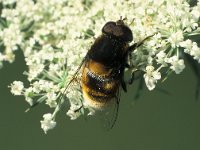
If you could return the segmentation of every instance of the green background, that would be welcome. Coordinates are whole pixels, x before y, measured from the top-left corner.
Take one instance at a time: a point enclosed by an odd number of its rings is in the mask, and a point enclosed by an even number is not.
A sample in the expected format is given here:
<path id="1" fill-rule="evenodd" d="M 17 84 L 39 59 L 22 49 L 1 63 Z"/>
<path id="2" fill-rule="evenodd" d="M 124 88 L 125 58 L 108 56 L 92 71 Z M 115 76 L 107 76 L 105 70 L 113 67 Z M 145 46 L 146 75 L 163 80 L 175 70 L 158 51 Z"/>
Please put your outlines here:
<path id="1" fill-rule="evenodd" d="M 4 63 L 4 67 L 0 71 L 0 124 L 0 149 L 5 150 L 11 150 L 16 149 L 23 150 L 27 150 L 46 149 L 44 150 L 64 149 L 77 150 L 75 149 L 90 150 L 109 150 L 111 149 L 120 150 L 124 148 L 139 150 L 186 150 L 190 149 L 195 150 L 200 150 L 200 101 L 195 101 L 195 91 L 196 81 L 194 75 L 186 63 L 186 68 L 182 74 L 178 75 L 173 75 L 165 82 L 159 86 L 169 91 L 172 94 L 168 95 L 164 94 L 155 90 L 150 92 L 145 88 L 141 96 L 135 105 L 131 105 L 134 101 L 133 97 L 138 84 L 137 80 L 130 88 L 127 94 L 122 94 L 118 119 L 114 127 L 111 131 L 105 131 L 96 124 L 98 123 L 89 120 L 87 121 L 82 117 L 74 121 L 70 121 L 69 117 L 65 116 L 65 110 L 58 114 L 57 119 L 57 127 L 53 130 L 49 131 L 46 136 L 40 126 L 40 122 L 44 113 L 51 112 L 48 107 L 43 104 L 30 111 L 27 113 L 24 112 L 28 106 L 23 97 L 12 95 L 7 87 L 14 80 L 25 80 L 25 76 L 21 74 L 26 69 L 23 56 L 18 50 L 16 57 L 16 61 L 12 64 Z"/>

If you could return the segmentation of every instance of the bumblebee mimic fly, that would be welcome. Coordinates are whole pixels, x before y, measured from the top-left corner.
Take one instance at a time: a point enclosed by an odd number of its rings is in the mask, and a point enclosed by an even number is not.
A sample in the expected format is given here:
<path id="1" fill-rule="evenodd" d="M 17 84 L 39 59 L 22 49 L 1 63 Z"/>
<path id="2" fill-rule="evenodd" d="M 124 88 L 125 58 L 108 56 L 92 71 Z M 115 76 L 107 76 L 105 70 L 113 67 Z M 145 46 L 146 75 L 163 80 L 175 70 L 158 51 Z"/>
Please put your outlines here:
<path id="1" fill-rule="evenodd" d="M 124 74 L 125 68 L 129 68 L 130 66 L 128 62 L 128 58 L 134 50 L 143 44 L 145 40 L 149 39 L 152 35 L 145 38 L 137 43 L 130 45 L 129 44 L 133 39 L 132 31 L 128 26 L 124 24 L 124 19 L 120 18 L 117 22 L 110 21 L 105 24 L 102 29 L 102 33 L 94 42 L 84 58 L 78 69 L 69 83 L 66 88 L 67 89 L 72 82 L 76 78 L 78 73 L 81 73 L 81 87 L 83 95 L 84 102 L 83 103 L 87 106 L 91 107 L 95 110 L 102 110 L 108 106 L 113 104 L 116 106 L 114 119 L 113 119 L 111 127 L 113 126 L 116 120 L 119 106 L 120 98 L 120 89 L 121 87 L 125 93 L 127 91 L 126 84 L 124 78 Z M 133 75 L 131 79 L 133 81 Z"/>

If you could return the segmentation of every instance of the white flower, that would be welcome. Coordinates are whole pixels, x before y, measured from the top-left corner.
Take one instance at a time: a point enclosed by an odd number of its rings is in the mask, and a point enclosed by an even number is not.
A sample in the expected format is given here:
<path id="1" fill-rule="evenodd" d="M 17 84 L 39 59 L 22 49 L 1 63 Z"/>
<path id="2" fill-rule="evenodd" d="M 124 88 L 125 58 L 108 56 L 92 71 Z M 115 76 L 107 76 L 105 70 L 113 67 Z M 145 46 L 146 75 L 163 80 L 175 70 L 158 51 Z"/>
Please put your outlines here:
<path id="1" fill-rule="evenodd" d="M 192 48 L 192 41 L 188 39 L 185 41 L 180 42 L 180 46 L 183 47 L 184 47 L 184 52 L 186 53 L 190 53 L 190 52 Z"/>
<path id="2" fill-rule="evenodd" d="M 73 105 L 70 108 L 66 114 L 70 117 L 71 120 L 74 120 L 78 118 L 81 114 L 80 110 L 78 110 L 79 109 L 81 108 L 81 106 Z M 78 110 L 78 111 L 77 110 Z"/>
<path id="3" fill-rule="evenodd" d="M 191 12 L 191 13 L 196 21 L 197 20 L 198 20 L 200 16 L 200 7 L 196 6 L 197 7 L 194 7 L 192 11 Z M 200 2 L 198 0 L 198 6 Z"/>
<path id="4" fill-rule="evenodd" d="M 175 71 L 176 74 L 180 74 L 183 70 L 185 68 L 184 61 L 183 59 L 178 59 L 178 57 L 176 56 L 172 56 L 174 57 L 169 58 L 169 64 L 170 62 L 172 66 L 169 67 L 174 71 Z"/>
<path id="5" fill-rule="evenodd" d="M 57 95 L 55 93 L 51 92 L 50 92 L 46 94 L 47 97 L 46 104 L 50 106 L 50 108 L 56 107 L 57 105 L 56 98 L 57 100 Z"/>
<path id="6" fill-rule="evenodd" d="M 165 52 L 164 51 L 160 51 L 156 56 L 157 56 L 157 60 L 156 60 L 158 64 L 162 64 L 163 66 L 167 66 L 167 57 Z"/>
<path id="7" fill-rule="evenodd" d="M 178 32 L 173 32 L 169 38 L 168 40 L 171 44 L 172 48 L 179 47 L 179 43 L 183 41 L 184 37 L 183 36 L 183 31 L 181 30 L 176 31 Z"/>
<path id="8" fill-rule="evenodd" d="M 11 4 L 17 1 L 15 0 L 5 0 L 7 1 L 2 0 L 3 4 L 6 5 Z M 0 2 L 1 2 L 1 1 L 0 0 Z"/>
<path id="9" fill-rule="evenodd" d="M 25 100 L 31 107 L 33 104 L 34 103 L 32 98 L 30 97 L 25 97 Z"/>
<path id="10" fill-rule="evenodd" d="M 42 64 L 33 64 L 35 65 L 31 65 L 29 66 L 29 70 L 30 74 L 29 72 L 29 78 L 28 76 L 29 81 L 31 81 L 37 77 L 43 70 L 45 66 Z"/>
<path id="11" fill-rule="evenodd" d="M 5 49 L 9 51 L 6 51 L 6 55 L 4 55 L 4 60 L 9 62 L 12 63 L 14 61 L 15 57 L 14 53 L 7 49 Z"/>
<path id="12" fill-rule="evenodd" d="M 184 47 L 184 52 L 189 54 L 194 57 L 194 59 L 198 61 L 200 64 L 200 48 L 199 48 L 197 43 L 196 42 L 192 42 L 192 41 L 188 39 L 188 40 L 181 42 L 181 46 Z"/>
<path id="13" fill-rule="evenodd" d="M 33 100 L 31 96 L 33 92 L 33 87 L 28 87 L 30 88 L 26 88 L 24 92 L 25 100 L 25 101 L 29 103 L 29 105 L 33 106 L 31 105 L 33 105 Z"/>
<path id="14" fill-rule="evenodd" d="M 24 88 L 23 82 L 19 81 L 15 81 L 11 84 L 10 88 L 11 86 L 11 93 L 13 93 L 15 95 L 21 95 Z"/>
<path id="15" fill-rule="evenodd" d="M 194 42 L 193 41 L 191 50 L 189 54 L 194 57 L 194 59 L 198 61 L 200 64 L 200 46 L 199 48 L 196 42 Z"/>
<path id="16" fill-rule="evenodd" d="M 36 82 L 33 82 L 31 87 L 32 89 L 31 90 L 35 93 L 40 93 L 41 91 L 40 86 L 40 82 L 38 81 L 34 81 Z M 25 96 L 26 96 L 26 95 L 25 94 Z"/>
<path id="17" fill-rule="evenodd" d="M 41 91 L 46 91 L 47 92 L 51 91 L 52 88 L 54 88 L 53 82 L 44 80 L 39 80 L 40 88 Z"/>
<path id="18" fill-rule="evenodd" d="M 3 55 L 0 51 L 0 62 L 4 61 L 5 59 L 5 55 Z"/>
<path id="19" fill-rule="evenodd" d="M 48 113 L 43 115 L 44 120 L 40 121 L 41 123 L 41 128 L 44 130 L 45 134 L 46 134 L 48 130 L 52 129 L 56 126 L 56 122 L 52 119 L 52 114 Z"/>
<path id="20" fill-rule="evenodd" d="M 22 38 L 22 35 L 20 31 L 20 28 L 18 24 L 13 24 L 15 23 L 11 24 L 10 23 L 9 27 L 4 29 L 1 36 L 3 37 L 1 37 L 3 40 L 4 44 L 6 48 L 6 51 L 10 51 L 17 50 L 17 49 L 16 45 L 19 44 L 21 44 L 23 36 Z"/>
<path id="21" fill-rule="evenodd" d="M 155 87 L 156 82 L 157 84 L 157 80 L 161 79 L 161 75 L 160 72 L 156 71 L 153 66 L 147 66 L 146 69 L 146 73 L 144 75 L 145 82 L 147 87 L 148 87 L 149 90 L 153 90 Z"/>

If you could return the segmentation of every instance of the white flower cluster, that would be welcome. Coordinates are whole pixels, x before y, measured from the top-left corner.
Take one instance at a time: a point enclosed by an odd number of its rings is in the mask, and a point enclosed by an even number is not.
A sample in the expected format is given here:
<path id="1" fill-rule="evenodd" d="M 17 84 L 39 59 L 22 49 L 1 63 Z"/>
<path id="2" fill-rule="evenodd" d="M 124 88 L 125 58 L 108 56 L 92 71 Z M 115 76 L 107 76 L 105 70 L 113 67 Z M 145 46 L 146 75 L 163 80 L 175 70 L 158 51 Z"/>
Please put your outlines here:
<path id="1" fill-rule="evenodd" d="M 56 123 L 53 119 L 52 114 L 48 113 L 49 114 L 44 114 L 43 116 L 44 120 L 40 121 L 41 123 L 41 128 L 44 130 L 45 134 L 46 134 L 48 130 L 53 129 L 56 125 Z"/>
<path id="2" fill-rule="evenodd" d="M 198 47 L 197 43 L 192 41 L 193 40 L 188 39 L 180 43 L 180 46 L 184 48 L 184 52 L 190 54 L 188 55 L 194 56 L 192 57 L 200 63 L 200 47 Z"/>
<path id="3" fill-rule="evenodd" d="M 144 80 L 149 90 L 153 90 L 158 80 L 167 76 L 166 74 L 160 74 L 163 68 L 169 72 L 181 73 L 185 67 L 184 63 L 183 54 L 187 53 L 200 63 L 200 49 L 197 44 L 192 40 L 192 35 L 200 35 L 199 19 L 200 17 L 200 1 L 194 7 L 190 7 L 189 3 L 185 0 L 156 0 L 131 0 L 127 1 L 121 0 L 110 1 L 106 0 L 75 0 L 71 1 L 65 0 L 47 0 L 49 1 L 39 0 L 35 1 L 29 0 L 3 0 L 1 3 L 3 7 L 0 19 L 0 48 L 4 50 L 0 54 L 0 62 L 5 61 L 13 62 L 14 58 L 14 51 L 18 49 L 23 51 L 28 68 L 27 77 L 30 82 L 30 86 L 25 88 L 20 81 L 14 81 L 11 85 L 11 92 L 16 95 L 24 95 L 26 100 L 31 106 L 43 102 L 51 108 L 55 108 L 53 115 L 49 114 L 44 114 L 44 121 L 41 121 L 42 127 L 45 133 L 56 126 L 55 117 L 61 106 L 67 102 L 70 104 L 67 114 L 72 120 L 78 118 L 83 112 L 84 108 L 81 108 L 82 104 L 82 95 L 79 84 L 72 84 L 64 97 L 62 94 L 66 86 L 72 78 L 82 59 L 85 55 L 94 41 L 93 37 L 98 37 L 101 33 L 102 26 L 108 21 L 112 20 L 114 21 L 119 20 L 120 16 L 127 18 L 126 22 L 130 27 L 133 33 L 134 41 L 132 42 L 137 42 L 150 35 L 155 35 L 132 53 L 131 65 L 135 66 L 133 71 L 138 70 L 144 72 Z"/>
<path id="4" fill-rule="evenodd" d="M 15 95 L 21 95 L 22 93 L 22 91 L 24 88 L 23 82 L 19 81 L 14 81 L 11 85 L 11 93 L 13 93 Z"/>

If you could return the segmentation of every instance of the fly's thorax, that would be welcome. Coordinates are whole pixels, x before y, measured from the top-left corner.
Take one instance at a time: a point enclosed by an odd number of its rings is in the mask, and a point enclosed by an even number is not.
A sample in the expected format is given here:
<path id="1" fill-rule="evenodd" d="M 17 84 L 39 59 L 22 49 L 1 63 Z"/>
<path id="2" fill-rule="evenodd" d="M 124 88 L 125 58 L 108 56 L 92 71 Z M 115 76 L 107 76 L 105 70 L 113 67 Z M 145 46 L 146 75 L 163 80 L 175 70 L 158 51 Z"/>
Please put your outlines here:
<path id="1" fill-rule="evenodd" d="M 88 58 L 95 61 L 100 63 L 106 66 L 112 66 L 113 64 L 113 62 L 122 62 L 122 59 L 127 56 L 127 52 L 129 45 L 128 43 L 115 38 L 112 38 L 112 36 L 104 34 L 101 35 L 101 36 L 96 39 L 94 43 L 91 47 L 91 48 L 88 52 Z"/>

